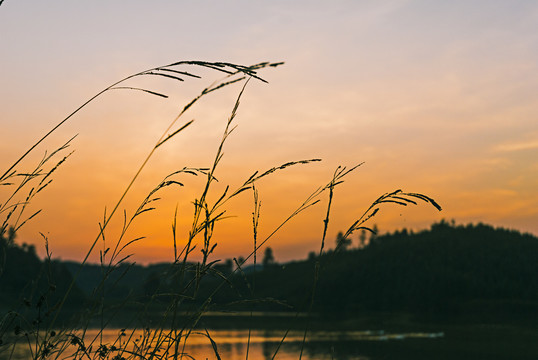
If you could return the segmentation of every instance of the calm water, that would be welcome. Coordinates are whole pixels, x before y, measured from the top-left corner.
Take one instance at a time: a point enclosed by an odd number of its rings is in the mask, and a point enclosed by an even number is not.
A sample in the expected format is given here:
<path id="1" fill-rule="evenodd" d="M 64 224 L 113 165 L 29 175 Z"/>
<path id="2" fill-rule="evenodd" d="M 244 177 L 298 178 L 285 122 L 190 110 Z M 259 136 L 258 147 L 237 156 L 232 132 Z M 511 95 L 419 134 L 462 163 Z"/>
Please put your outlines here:
<path id="1" fill-rule="evenodd" d="M 308 333 L 303 352 L 302 359 L 335 359 L 358 360 L 395 358 L 387 356 L 387 350 L 397 354 L 402 350 L 396 350 L 405 343 L 434 343 L 444 337 L 444 333 L 386 333 L 382 331 L 316 331 Z M 248 359 L 257 360 L 272 359 L 276 352 L 275 359 L 299 359 L 303 342 L 303 332 L 297 331 L 291 331 L 286 334 L 285 330 L 252 330 L 249 337 L 249 330 L 209 330 L 208 332 L 216 347 L 217 352 L 222 360 L 231 360 L 246 359 L 248 350 Z M 84 337 L 85 346 L 94 352 L 99 346 L 99 340 L 104 344 L 114 345 L 118 348 L 125 343 L 129 343 L 128 350 L 133 351 L 142 344 L 152 342 L 154 347 L 157 343 L 155 337 L 160 334 L 153 331 L 135 331 L 112 329 L 103 331 L 102 338 L 97 330 L 89 330 Z M 193 331 L 186 341 L 182 341 L 177 353 L 183 353 L 183 359 L 217 359 L 214 347 L 210 339 L 205 332 Z M 27 345 L 22 344 L 14 350 L 12 359 L 25 360 L 32 357 Z M 164 354 L 168 348 L 168 354 L 172 354 L 175 350 L 169 347 L 170 342 L 168 337 L 163 337 L 159 344 L 161 348 L 160 354 Z M 58 359 L 70 358 L 75 352 L 77 347 L 70 345 Z M 0 359 L 10 358 L 5 345 L 0 355 Z M 421 356 L 406 357 L 401 353 L 397 358 L 405 359 L 410 358 L 417 359 Z M 118 353 L 112 352 L 109 359 Z M 97 355 L 90 358 L 99 359 Z M 122 354 L 128 359 L 127 353 Z M 285 340 L 280 344 L 284 336 Z"/>

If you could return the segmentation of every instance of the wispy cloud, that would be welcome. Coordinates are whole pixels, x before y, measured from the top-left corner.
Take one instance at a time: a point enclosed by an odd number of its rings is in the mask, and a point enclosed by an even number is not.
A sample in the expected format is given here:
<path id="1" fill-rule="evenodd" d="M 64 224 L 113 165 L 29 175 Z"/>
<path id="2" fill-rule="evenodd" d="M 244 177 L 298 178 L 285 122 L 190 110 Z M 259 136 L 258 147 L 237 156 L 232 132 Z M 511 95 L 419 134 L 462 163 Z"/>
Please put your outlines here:
<path id="1" fill-rule="evenodd" d="M 498 145 L 495 149 L 496 151 L 501 152 L 514 152 L 518 151 L 527 150 L 538 149 L 538 140 L 532 140 L 530 141 L 524 141 L 512 143 L 502 144 Z"/>

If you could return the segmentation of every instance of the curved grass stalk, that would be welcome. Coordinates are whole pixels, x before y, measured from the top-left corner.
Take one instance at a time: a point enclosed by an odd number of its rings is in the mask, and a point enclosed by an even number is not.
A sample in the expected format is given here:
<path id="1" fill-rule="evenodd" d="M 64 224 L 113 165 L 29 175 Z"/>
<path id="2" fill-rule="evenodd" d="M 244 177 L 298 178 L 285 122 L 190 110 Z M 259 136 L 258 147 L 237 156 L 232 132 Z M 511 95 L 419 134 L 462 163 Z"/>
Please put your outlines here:
<path id="1" fill-rule="evenodd" d="M 184 80 L 177 76 L 168 75 L 167 72 L 172 72 L 194 78 L 200 78 L 200 76 L 185 72 L 175 70 L 172 68 L 183 65 L 193 65 L 213 69 L 231 75 L 241 73 L 265 82 L 266 81 L 256 75 L 256 70 L 266 67 L 275 67 L 284 63 L 270 63 L 266 62 L 250 66 L 245 66 L 222 62 L 186 61 L 179 61 L 167 65 L 151 68 L 128 76 L 106 87 L 94 95 L 55 125 L 44 135 L 28 148 L 0 177 L 0 183 L 14 170 L 16 166 L 34 150 L 39 145 L 53 133 L 72 118 L 77 113 L 103 94 L 110 90 L 117 89 L 126 89 L 139 90 L 162 97 L 168 96 L 146 89 L 126 87 L 117 86 L 133 78 L 146 75 L 156 75 L 182 81 Z M 218 86 L 210 87 L 205 89 L 201 96 L 195 99 L 190 103 L 186 105 L 182 112 L 184 112 L 195 102 L 202 96 L 208 93 L 227 85 L 225 82 Z"/>
<path id="2" fill-rule="evenodd" d="M 73 358 L 102 359 L 111 354 L 112 345 L 119 357 L 124 354 L 133 359 L 163 359 L 172 354 L 173 358 L 190 357 L 184 350 L 189 337 L 205 312 L 210 309 L 212 298 L 229 279 L 212 266 L 218 261 L 210 261 L 210 256 L 217 245 L 213 238 L 214 225 L 225 218 L 224 204 L 250 188 L 254 191 L 253 234 L 254 248 L 244 260 L 236 262 L 237 268 L 230 273 L 242 272 L 242 265 L 252 257 L 257 261 L 257 252 L 291 220 L 321 201 L 321 197 L 328 192 L 327 212 L 324 217 L 319 256 L 315 264 L 312 291 L 303 305 L 311 314 L 321 267 L 319 259 L 324 251 L 335 187 L 343 182 L 345 177 L 362 164 L 350 168 L 338 167 L 327 184 L 314 190 L 302 203 L 261 241 L 257 233 L 260 205 L 256 186 L 257 181 L 278 171 L 297 165 L 320 161 L 316 159 L 288 162 L 260 173 L 256 172 L 232 192 L 228 186 L 214 204 L 208 204 L 208 196 L 215 178 L 215 172 L 222 159 L 224 146 L 229 136 L 236 129 L 233 125 L 242 95 L 249 80 L 253 78 L 263 81 L 256 73 L 257 69 L 281 64 L 263 63 L 248 67 L 226 63 L 193 62 L 183 61 L 133 74 L 111 85 L 95 95 L 60 122 L 26 151 L 0 178 L 0 185 L 16 174 L 15 167 L 32 151 L 50 135 L 90 102 L 109 90 L 134 90 L 165 98 L 167 95 L 146 89 L 119 85 L 134 77 L 146 75 L 181 81 L 185 78 L 200 78 L 195 74 L 173 68 L 182 65 L 194 65 L 216 70 L 225 74 L 224 78 L 213 83 L 183 107 L 179 113 L 170 123 L 140 165 L 110 212 L 105 212 L 99 231 L 60 303 L 44 336 L 38 333 L 34 350 L 29 342 L 33 359 L 55 355 L 57 359 L 68 347 L 68 338 L 72 335 L 71 344 L 79 347 Z M 154 293 L 144 307 L 144 311 L 148 311 L 150 303 L 160 296 L 173 298 L 162 318 L 158 331 L 144 333 L 143 341 L 132 350 L 127 349 L 127 344 L 121 345 L 121 333 L 113 344 L 103 344 L 102 332 L 108 325 L 112 318 L 105 321 L 102 317 L 101 330 L 91 342 L 84 343 L 84 335 L 88 325 L 84 327 L 82 335 L 63 333 L 65 340 L 53 340 L 49 335 L 70 292 L 84 265 L 100 239 L 104 242 L 106 229 L 133 185 L 157 149 L 169 141 L 193 123 L 192 119 L 177 128 L 177 124 L 186 111 L 206 95 L 240 81 L 245 81 L 236 100 L 226 125 L 212 164 L 208 169 L 195 169 L 185 168 L 174 172 L 166 177 L 146 196 L 129 219 L 125 210 L 122 230 L 111 252 L 108 264 L 105 259 L 110 249 L 104 246 L 101 256 L 103 272 L 102 286 L 108 275 L 129 257 L 120 258 L 120 254 L 133 243 L 141 239 L 125 240 L 126 232 L 137 217 L 154 209 L 153 202 L 158 201 L 157 192 L 170 185 L 183 185 L 171 177 L 181 173 L 206 175 L 205 185 L 199 198 L 195 199 L 193 221 L 183 250 L 178 253 L 176 239 L 177 207 L 172 227 L 174 248 L 174 262 L 171 266 L 171 272 L 179 268 L 181 291 L 166 293 Z M 381 195 L 349 227 L 343 238 L 349 237 L 355 231 L 364 229 L 373 231 L 364 224 L 377 214 L 382 204 L 389 203 L 405 206 L 423 201 L 441 210 L 440 206 L 432 199 L 425 195 L 417 193 L 408 193 L 398 190 Z M 192 300 L 197 297 L 199 284 L 203 277 L 211 272 L 222 277 L 222 281 L 211 292 L 202 304 L 197 306 L 182 326 L 176 326 L 179 307 L 187 297 Z M 31 180 L 39 176 L 44 177 L 36 188 L 31 190 L 26 202 L 16 203 L 13 207 L 22 206 L 22 211 L 32 197 L 48 185 L 50 175 L 67 157 L 48 173 L 41 172 L 42 163 L 36 173 L 19 174 Z M 202 238 L 202 261 L 194 266 L 195 275 L 183 282 L 188 266 L 187 259 L 196 246 L 195 237 Z M 216 345 L 206 328 L 205 336 L 210 340 L 215 356 L 221 358 Z M 273 355 L 274 359 L 289 333 L 288 328 Z M 134 328 L 126 341 L 131 344 L 135 332 Z M 166 322 L 172 320 L 172 329 L 165 331 Z M 253 296 L 254 284 L 246 283 Z M 303 347 L 306 341 L 308 325 L 303 335 Z M 250 331 L 247 346 L 247 360 L 250 343 Z M 300 359 L 304 353 L 301 347 Z"/>
<path id="3" fill-rule="evenodd" d="M 113 89 L 121 83 L 137 76 L 150 75 L 160 75 L 169 78 L 171 76 L 158 72 L 168 70 L 172 67 L 183 65 L 195 65 L 209 68 L 226 73 L 227 75 L 223 80 L 214 82 L 209 86 L 203 89 L 200 94 L 186 104 L 176 117 L 172 120 L 141 164 L 107 217 L 105 218 L 95 239 L 92 243 L 70 285 L 64 296 L 59 304 L 59 308 L 62 308 L 69 295 L 82 268 L 93 251 L 98 241 L 103 235 L 105 230 L 129 191 L 157 149 L 164 143 L 183 130 L 193 122 L 188 122 L 170 135 L 168 134 L 174 126 L 183 115 L 189 109 L 204 96 L 230 85 L 243 80 L 248 76 L 266 82 L 256 75 L 256 70 L 266 67 L 276 67 L 283 63 L 262 63 L 248 67 L 244 66 L 227 63 L 214 63 L 194 61 L 182 61 L 159 67 L 154 68 L 127 77 L 109 86 L 95 95 L 60 122 L 26 151 L 0 178 L 1 180 L 8 174 L 34 149 L 62 125 L 66 123 L 70 118 L 92 101 L 107 91 Z M 49 328 L 53 327 L 59 315 L 58 310 L 50 323 Z M 193 77 L 198 77 L 186 72 L 182 75 Z M 228 78 L 239 75 L 239 77 L 229 80 Z M 179 80 L 179 78 L 172 76 L 175 80 Z M 46 338 L 42 345 L 48 340 Z M 40 347 L 39 351 L 44 350 Z"/>

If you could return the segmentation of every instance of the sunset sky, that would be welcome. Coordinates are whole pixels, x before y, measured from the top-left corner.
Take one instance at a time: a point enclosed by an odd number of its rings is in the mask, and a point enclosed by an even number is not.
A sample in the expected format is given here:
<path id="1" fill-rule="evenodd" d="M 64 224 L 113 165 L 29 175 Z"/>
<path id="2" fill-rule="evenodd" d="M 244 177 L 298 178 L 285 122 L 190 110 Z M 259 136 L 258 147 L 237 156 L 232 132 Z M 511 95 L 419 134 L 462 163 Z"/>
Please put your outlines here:
<path id="1" fill-rule="evenodd" d="M 261 202 L 259 241 L 264 239 L 318 187 L 328 182 L 338 165 L 350 167 L 365 162 L 336 189 L 326 245 L 333 247 L 337 232 L 345 230 L 381 194 L 398 189 L 430 195 L 444 208 L 441 213 L 426 204 L 410 207 L 385 206 L 371 222 L 383 233 L 405 227 L 420 230 L 443 218 L 464 224 L 481 222 L 538 234 L 538 3 L 531 1 L 420 1 L 416 0 L 370 1 L 129 1 L 5 0 L 0 7 L 0 166 L 2 174 L 32 144 L 76 108 L 108 85 L 133 73 L 181 60 L 220 61 L 248 65 L 266 61 L 286 63 L 282 66 L 259 71 L 268 84 L 253 79 L 247 85 L 235 120 L 237 127 L 225 143 L 223 160 L 215 175 L 219 181 L 211 195 L 213 202 L 227 185 L 236 188 L 253 173 L 294 160 L 320 158 L 324 161 L 282 170 L 256 184 Z M 223 74 L 192 67 L 178 68 L 204 76 L 180 82 L 155 76 L 131 80 L 126 86 L 141 87 L 169 95 L 168 100 L 141 92 L 122 90 L 109 91 L 86 107 L 37 148 L 16 170 L 29 171 L 42 156 L 78 133 L 70 149 L 75 152 L 55 173 L 53 183 L 35 198 L 27 212 L 44 210 L 21 229 L 16 241 L 35 244 L 40 255 L 44 254 L 43 232 L 54 257 L 81 260 L 97 236 L 105 208 L 110 212 L 152 147 L 186 103 Z M 140 201 L 166 174 L 185 167 L 210 167 L 224 129 L 242 85 L 237 84 L 205 97 L 173 129 L 194 118 L 194 123 L 156 151 L 124 202 L 103 243 L 99 241 L 91 261 L 102 248 L 114 246 L 124 208 L 131 215 Z M 194 199 L 200 196 L 205 179 L 179 176 L 185 186 L 164 191 L 155 211 L 142 215 L 129 230 L 125 241 L 142 236 L 147 237 L 124 251 L 141 263 L 173 260 L 171 221 L 178 206 L 178 247 L 183 245 L 190 227 Z M 319 248 L 328 196 L 324 193 L 319 204 L 295 218 L 268 241 L 278 262 L 303 257 Z M 216 258 L 247 256 L 252 249 L 253 191 L 246 191 L 227 205 L 228 218 L 215 226 Z M 0 203 L 9 196 L 11 188 L 1 187 Z"/>

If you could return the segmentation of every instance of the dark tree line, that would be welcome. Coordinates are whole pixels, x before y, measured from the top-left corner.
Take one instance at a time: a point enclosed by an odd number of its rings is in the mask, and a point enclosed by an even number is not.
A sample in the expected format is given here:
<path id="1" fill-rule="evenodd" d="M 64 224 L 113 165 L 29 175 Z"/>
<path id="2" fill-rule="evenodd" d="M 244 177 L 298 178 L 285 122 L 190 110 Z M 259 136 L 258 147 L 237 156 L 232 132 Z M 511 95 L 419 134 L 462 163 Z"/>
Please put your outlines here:
<path id="1" fill-rule="evenodd" d="M 366 246 L 345 251 L 329 252 L 320 258 L 321 270 L 315 294 L 314 309 L 323 313 L 405 312 L 437 317 L 456 315 L 486 317 L 492 316 L 523 317 L 538 313 L 538 239 L 532 235 L 504 229 L 497 229 L 485 224 L 458 226 L 443 221 L 433 225 L 429 230 L 413 233 L 405 229 L 389 234 L 373 237 Z M 273 297 L 289 303 L 299 310 L 303 309 L 312 290 L 315 256 L 306 261 L 290 263 L 255 275 L 259 297 Z"/>
<path id="2" fill-rule="evenodd" d="M 405 229 L 389 234 L 366 237 L 359 233 L 359 246 L 351 247 L 340 238 L 334 239 L 342 244 L 339 251 L 330 250 L 320 257 L 313 253 L 305 260 L 278 264 L 271 249 L 266 247 L 261 264 L 255 268 L 230 260 L 217 262 L 205 267 L 195 263 L 175 264 L 157 264 L 146 266 L 123 264 L 112 272 L 102 287 L 103 269 L 98 265 L 86 265 L 76 281 L 86 296 L 86 303 L 101 296 L 108 305 L 121 304 L 127 309 L 135 309 L 151 300 L 153 310 L 166 306 L 175 294 L 182 294 L 182 305 L 200 305 L 210 297 L 209 308 L 215 310 L 294 310 L 305 311 L 309 306 L 314 286 L 315 267 L 318 261 L 320 270 L 313 303 L 313 311 L 329 314 L 362 314 L 372 312 L 402 312 L 434 316 L 450 316 L 455 315 L 524 317 L 538 313 L 538 237 L 516 231 L 494 228 L 484 224 L 460 226 L 442 221 L 429 229 L 415 233 Z M 0 277 L 0 304 L 15 304 L 25 299 L 35 302 L 37 294 L 48 293 L 50 286 L 63 287 L 72 279 L 70 274 L 78 270 L 79 263 L 44 262 L 38 259 L 33 248 L 19 246 L 3 237 L 1 245 L 5 256 L 4 272 Z M 42 270 L 49 266 L 49 275 Z M 100 289 L 97 297 L 93 289 Z"/>
<path id="3" fill-rule="evenodd" d="M 73 278 L 69 271 L 61 262 L 49 259 L 43 260 L 39 259 L 34 246 L 25 244 L 17 245 L 15 230 L 10 228 L 0 236 L 0 311 L 5 312 L 12 310 L 16 311 L 19 316 L 18 320 L 32 322 L 38 321 L 43 322 L 47 321 L 56 305 L 62 300 L 72 282 Z M 65 302 L 64 309 L 67 313 L 70 309 L 79 305 L 85 300 L 84 294 L 75 286 L 70 293 Z"/>

